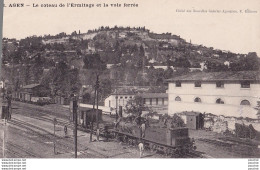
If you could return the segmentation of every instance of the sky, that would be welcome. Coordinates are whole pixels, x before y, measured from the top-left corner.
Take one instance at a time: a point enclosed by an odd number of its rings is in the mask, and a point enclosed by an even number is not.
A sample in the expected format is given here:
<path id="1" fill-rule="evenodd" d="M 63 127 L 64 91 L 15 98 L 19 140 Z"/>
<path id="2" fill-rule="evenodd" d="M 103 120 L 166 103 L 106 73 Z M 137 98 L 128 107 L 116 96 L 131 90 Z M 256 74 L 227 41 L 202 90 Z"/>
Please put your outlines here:
<path id="1" fill-rule="evenodd" d="M 201 44 L 208 47 L 212 47 L 216 49 L 227 50 L 232 52 L 245 54 L 249 52 L 257 52 L 260 57 L 260 0 L 18 0 L 5 0 L 6 7 L 11 3 L 24 3 L 31 6 L 20 8 L 16 8 L 4 7 L 3 37 L 20 39 L 28 36 L 49 34 L 54 35 L 64 31 L 69 34 L 76 30 L 80 30 L 83 33 L 101 26 L 140 26 L 144 26 L 153 32 L 158 33 L 169 32 L 176 35 L 179 35 L 187 41 L 196 44 Z M 59 8 L 61 7 L 52 8 L 32 7 L 33 4 L 48 4 L 73 3 L 97 4 L 101 4 L 102 7 L 83 8 L 67 7 Z M 186 10 L 237 10 L 238 13 L 180 12 L 176 12 L 176 10 Z M 109 5 L 113 3 L 123 4 L 138 4 L 138 7 L 103 7 L 104 2 Z M 248 9 L 252 11 L 257 11 L 257 13 L 244 13 Z"/>

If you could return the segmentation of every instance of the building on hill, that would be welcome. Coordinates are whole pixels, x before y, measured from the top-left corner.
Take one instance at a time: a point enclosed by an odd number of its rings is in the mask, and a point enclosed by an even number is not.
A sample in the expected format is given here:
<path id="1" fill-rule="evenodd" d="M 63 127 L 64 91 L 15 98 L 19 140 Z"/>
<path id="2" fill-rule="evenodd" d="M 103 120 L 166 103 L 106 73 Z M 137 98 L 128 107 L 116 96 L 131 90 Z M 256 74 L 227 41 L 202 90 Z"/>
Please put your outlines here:
<path id="1" fill-rule="evenodd" d="M 56 44 L 54 43 L 61 44 L 68 43 L 69 41 L 69 37 L 68 36 L 66 37 L 60 38 L 50 39 L 46 39 L 42 40 L 42 42 L 44 45 L 49 44 Z"/>
<path id="2" fill-rule="evenodd" d="M 168 80 L 168 94 L 169 100 L 168 109 L 168 113 L 171 114 L 177 113 L 185 111 L 192 111 L 204 113 L 211 113 L 215 115 L 219 115 L 235 117 L 242 117 L 257 118 L 257 111 L 256 109 L 257 103 L 260 99 L 260 75 L 258 71 L 242 71 L 238 72 L 209 72 L 211 73 L 202 72 L 192 73 L 171 79 Z"/>
<path id="3" fill-rule="evenodd" d="M 0 88 L 3 89 L 4 87 L 4 81 L 0 81 Z"/>

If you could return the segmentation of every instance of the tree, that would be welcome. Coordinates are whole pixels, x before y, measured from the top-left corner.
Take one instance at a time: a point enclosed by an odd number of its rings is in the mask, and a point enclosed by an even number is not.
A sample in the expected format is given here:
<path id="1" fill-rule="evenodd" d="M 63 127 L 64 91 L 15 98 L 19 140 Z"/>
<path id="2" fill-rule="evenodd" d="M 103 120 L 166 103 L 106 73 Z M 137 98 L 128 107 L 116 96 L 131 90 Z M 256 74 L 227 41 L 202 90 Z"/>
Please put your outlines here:
<path id="1" fill-rule="evenodd" d="M 84 104 L 89 103 L 90 103 L 91 97 L 92 96 L 88 93 L 84 93 L 82 97 L 82 103 L 86 103 Z"/>
<path id="2" fill-rule="evenodd" d="M 259 70 L 259 59 L 256 52 L 249 52 L 246 58 L 245 59 L 245 68 L 249 70 Z"/>
<path id="3" fill-rule="evenodd" d="M 100 100 L 101 100 L 106 97 L 110 94 L 111 94 L 112 90 L 112 81 L 111 83 L 110 79 L 103 79 L 102 81 L 101 79 L 100 88 L 100 96 L 101 94 Z"/>
<path id="4" fill-rule="evenodd" d="M 142 116 L 141 115 L 143 110 L 147 109 L 148 108 L 144 106 L 143 102 L 143 98 L 139 96 L 137 96 L 133 99 L 128 101 L 126 105 L 125 112 L 125 113 L 133 115 L 136 117 Z"/>
<path id="5" fill-rule="evenodd" d="M 56 68 L 50 70 L 49 73 L 44 76 L 41 82 L 43 85 L 52 89 L 52 94 L 54 95 L 58 95 L 68 97 L 73 93 L 79 94 L 80 85 L 81 86 L 79 78 L 79 73 L 78 69 L 70 69 L 68 65 L 63 61 L 62 61 L 57 64 Z"/>
<path id="6" fill-rule="evenodd" d="M 166 70 L 164 72 L 164 78 L 167 79 L 171 78 L 173 76 L 173 72 L 174 72 L 172 68 L 168 66 Z"/>
<path id="7" fill-rule="evenodd" d="M 75 31 L 71 33 L 72 36 L 77 35 L 77 31 Z"/>
<path id="8" fill-rule="evenodd" d="M 106 69 L 106 65 L 101 59 L 100 55 L 97 53 L 93 54 L 88 54 L 84 56 L 83 60 L 84 64 L 84 68 L 89 69 L 93 69 L 97 71 L 102 71 Z"/>

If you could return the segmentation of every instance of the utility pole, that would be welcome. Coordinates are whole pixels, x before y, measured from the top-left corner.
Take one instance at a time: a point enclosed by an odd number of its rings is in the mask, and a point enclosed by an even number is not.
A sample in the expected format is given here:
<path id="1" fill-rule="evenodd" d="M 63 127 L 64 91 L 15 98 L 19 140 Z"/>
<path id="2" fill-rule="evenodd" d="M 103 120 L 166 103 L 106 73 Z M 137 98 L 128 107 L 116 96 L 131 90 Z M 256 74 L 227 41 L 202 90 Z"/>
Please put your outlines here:
<path id="1" fill-rule="evenodd" d="M 77 158 L 77 111 L 78 105 L 77 100 L 75 95 L 73 98 L 73 109 L 74 123 L 74 137 L 75 151 L 75 158 Z"/>
<path id="2" fill-rule="evenodd" d="M 4 126 L 3 124 L 4 128 L 3 133 L 3 158 L 5 158 L 5 129 L 6 127 L 4 122 Z"/>
<path id="3" fill-rule="evenodd" d="M 93 121 L 94 117 L 93 115 L 95 110 L 94 111 L 95 107 L 96 93 L 96 88 L 95 86 L 95 90 L 93 103 L 93 107 L 91 115 L 91 129 L 90 138 L 90 142 L 92 142 L 93 126 L 94 120 Z"/>
<path id="4" fill-rule="evenodd" d="M 56 129 L 55 124 L 56 126 L 57 122 L 56 118 L 53 119 L 54 129 L 54 143 L 53 141 L 54 145 L 54 155 L 56 155 L 56 134 L 55 133 Z"/>
<path id="5" fill-rule="evenodd" d="M 116 88 L 116 122 L 118 119 L 118 108 L 117 110 L 118 106 L 118 99 L 117 86 Z"/>
<path id="6" fill-rule="evenodd" d="M 96 133 L 97 137 L 97 141 L 99 141 L 99 119 L 98 104 L 98 96 L 99 82 L 99 75 L 97 75 L 96 86 L 96 94 L 97 102 L 96 100 L 97 105 L 96 114 L 97 128 L 97 132 Z"/>

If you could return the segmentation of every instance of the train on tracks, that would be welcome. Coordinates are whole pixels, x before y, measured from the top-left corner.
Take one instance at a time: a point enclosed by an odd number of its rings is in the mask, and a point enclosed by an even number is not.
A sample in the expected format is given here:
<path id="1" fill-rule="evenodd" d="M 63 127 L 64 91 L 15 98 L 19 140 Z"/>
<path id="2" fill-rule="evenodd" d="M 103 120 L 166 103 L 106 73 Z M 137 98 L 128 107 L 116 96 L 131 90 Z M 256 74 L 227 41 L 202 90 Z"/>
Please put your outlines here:
<path id="1" fill-rule="evenodd" d="M 95 109 L 83 107 L 79 107 L 77 114 L 77 122 L 79 127 L 88 132 L 98 133 L 107 140 L 112 139 L 134 146 L 138 145 L 141 141 L 144 144 L 145 148 L 158 153 L 164 154 L 170 157 L 185 157 L 188 155 L 194 154 L 196 149 L 195 141 L 189 137 L 189 132 L 187 127 L 179 127 L 173 128 L 159 127 L 157 123 L 152 123 L 148 126 L 146 119 L 141 117 L 142 122 L 146 122 L 147 127 L 145 131 L 145 136 L 142 134 L 140 125 L 131 119 L 123 118 L 122 117 L 116 120 L 115 116 L 107 115 L 102 114 L 102 110 Z M 70 117 L 73 118 L 73 114 L 74 113 L 70 112 Z M 96 129 L 98 122 L 99 124 L 99 130 Z M 94 129 L 90 130 L 92 126 Z M 70 119 L 74 122 L 75 120 Z"/>

